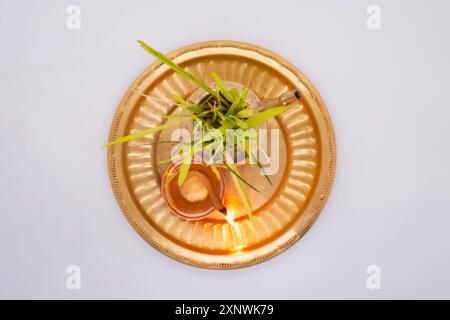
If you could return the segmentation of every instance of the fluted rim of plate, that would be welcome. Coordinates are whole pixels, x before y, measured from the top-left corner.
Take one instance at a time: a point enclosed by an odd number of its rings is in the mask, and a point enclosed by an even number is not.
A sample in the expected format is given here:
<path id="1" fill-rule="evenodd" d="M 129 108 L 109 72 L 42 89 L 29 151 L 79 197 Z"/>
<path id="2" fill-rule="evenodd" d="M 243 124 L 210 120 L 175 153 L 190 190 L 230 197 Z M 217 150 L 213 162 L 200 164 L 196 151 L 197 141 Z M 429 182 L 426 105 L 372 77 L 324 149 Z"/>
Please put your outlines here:
<path id="1" fill-rule="evenodd" d="M 318 108 L 322 118 L 315 120 L 325 125 L 325 133 L 328 150 L 327 165 L 320 168 L 326 170 L 326 176 L 320 172 L 319 183 L 324 181 L 323 190 L 314 190 L 321 193 L 320 198 L 314 203 L 310 203 L 312 213 L 305 223 L 300 226 L 289 239 L 263 254 L 248 259 L 231 262 L 206 262 L 195 258 L 197 253 L 187 256 L 181 255 L 169 248 L 164 246 L 135 219 L 121 192 L 115 164 L 116 146 L 111 146 L 108 151 L 108 165 L 110 181 L 116 199 L 122 211 L 131 225 L 148 243 L 167 256 L 175 260 L 192 266 L 209 269 L 232 269 L 246 267 L 260 263 L 274 257 L 287 249 L 297 242 L 308 230 L 320 214 L 329 197 L 335 176 L 336 166 L 336 144 L 334 131 L 329 113 L 319 93 L 307 77 L 292 64 L 282 57 L 267 49 L 248 43 L 230 40 L 211 40 L 188 45 L 172 51 L 166 56 L 173 59 L 188 53 L 210 48 L 234 48 L 253 52 L 273 60 L 295 75 L 308 91 Z M 118 128 L 128 101 L 144 81 L 148 77 L 159 68 L 163 66 L 163 62 L 155 61 L 142 72 L 131 85 L 121 100 L 114 116 L 109 136 L 110 141 L 116 139 Z M 156 229 L 158 235 L 163 237 Z"/>

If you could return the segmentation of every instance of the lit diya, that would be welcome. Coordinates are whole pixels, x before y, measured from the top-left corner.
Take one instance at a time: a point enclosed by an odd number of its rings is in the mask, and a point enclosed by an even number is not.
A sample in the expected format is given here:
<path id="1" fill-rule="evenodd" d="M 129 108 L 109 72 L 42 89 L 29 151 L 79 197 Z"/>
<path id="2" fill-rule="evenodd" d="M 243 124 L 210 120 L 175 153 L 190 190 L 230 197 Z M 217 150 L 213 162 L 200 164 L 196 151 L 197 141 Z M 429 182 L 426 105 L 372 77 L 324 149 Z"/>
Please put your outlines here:
<path id="1" fill-rule="evenodd" d="M 174 177 L 177 173 L 181 163 L 172 163 L 167 169 L 162 179 L 161 188 L 164 199 L 173 212 L 186 219 L 195 220 L 201 219 L 209 215 L 215 210 L 225 213 L 225 208 L 222 203 L 225 189 L 224 183 L 225 179 L 223 174 L 220 169 L 215 172 L 207 165 L 199 163 L 192 163 L 186 177 L 185 181 L 179 186 L 177 179 Z"/>

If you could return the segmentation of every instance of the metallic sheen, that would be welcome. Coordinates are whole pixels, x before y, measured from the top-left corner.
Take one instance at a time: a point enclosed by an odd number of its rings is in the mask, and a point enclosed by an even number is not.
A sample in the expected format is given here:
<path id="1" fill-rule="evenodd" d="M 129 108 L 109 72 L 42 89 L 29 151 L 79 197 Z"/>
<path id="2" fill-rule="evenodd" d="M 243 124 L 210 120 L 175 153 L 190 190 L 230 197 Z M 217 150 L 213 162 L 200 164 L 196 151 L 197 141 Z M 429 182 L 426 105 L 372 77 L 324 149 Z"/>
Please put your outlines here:
<path id="1" fill-rule="evenodd" d="M 159 163 L 170 156 L 170 146 L 163 144 L 148 144 L 157 140 L 169 140 L 171 129 L 124 144 L 112 146 L 108 152 L 109 173 L 113 190 L 121 209 L 131 224 L 142 237 L 161 252 L 181 262 L 200 267 L 215 269 L 239 268 L 261 262 L 276 255 L 292 245 L 305 233 L 319 215 L 329 195 L 335 173 L 336 160 L 335 139 L 331 121 L 325 105 L 316 89 L 300 71 L 280 56 L 260 47 L 236 41 L 210 41 L 190 45 L 171 52 L 168 56 L 181 66 L 206 83 L 212 82 L 211 71 L 215 71 L 223 80 L 236 82 L 248 87 L 261 100 L 277 97 L 290 90 L 300 90 L 302 99 L 294 103 L 292 108 L 267 123 L 267 128 L 280 128 L 282 132 L 280 136 L 281 155 L 279 172 L 271 177 L 272 187 L 259 173 L 257 167 L 245 167 L 241 173 L 252 184 L 260 187 L 261 193 L 250 190 L 249 194 L 255 211 L 253 220 L 242 214 L 237 206 L 233 211 L 235 216 L 231 224 L 225 220 L 223 214 L 214 213 L 204 219 L 196 221 L 186 220 L 172 213 L 163 199 L 160 188 L 161 177 L 167 166 Z M 163 116 L 177 112 L 173 106 L 173 94 L 188 97 L 196 90 L 195 86 L 159 62 L 155 62 L 146 69 L 132 84 L 123 98 L 114 117 L 110 133 L 110 140 L 164 123 Z M 227 188 L 225 198 L 229 205 L 237 204 L 233 188 Z"/>

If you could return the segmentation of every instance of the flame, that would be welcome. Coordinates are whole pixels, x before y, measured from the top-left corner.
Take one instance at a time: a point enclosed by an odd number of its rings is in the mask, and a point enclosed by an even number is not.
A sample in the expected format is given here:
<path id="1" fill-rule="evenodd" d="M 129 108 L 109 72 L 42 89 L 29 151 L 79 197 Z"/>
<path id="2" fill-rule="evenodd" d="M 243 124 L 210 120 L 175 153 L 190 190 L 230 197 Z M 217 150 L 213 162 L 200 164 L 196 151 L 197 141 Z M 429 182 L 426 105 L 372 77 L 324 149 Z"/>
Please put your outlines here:
<path id="1" fill-rule="evenodd" d="M 225 219 L 231 226 L 235 227 L 236 225 L 235 220 L 234 222 L 235 217 L 235 213 L 233 208 L 228 208 L 227 210 L 227 214 L 225 215 Z"/>
<path id="2" fill-rule="evenodd" d="M 242 234 L 240 229 L 238 223 L 235 222 L 235 216 L 236 218 L 235 209 L 232 207 L 228 207 L 227 212 L 225 216 L 225 220 L 230 224 L 233 229 L 235 233 L 238 244 L 232 248 L 234 251 L 239 252 L 247 246 L 243 244 Z"/>

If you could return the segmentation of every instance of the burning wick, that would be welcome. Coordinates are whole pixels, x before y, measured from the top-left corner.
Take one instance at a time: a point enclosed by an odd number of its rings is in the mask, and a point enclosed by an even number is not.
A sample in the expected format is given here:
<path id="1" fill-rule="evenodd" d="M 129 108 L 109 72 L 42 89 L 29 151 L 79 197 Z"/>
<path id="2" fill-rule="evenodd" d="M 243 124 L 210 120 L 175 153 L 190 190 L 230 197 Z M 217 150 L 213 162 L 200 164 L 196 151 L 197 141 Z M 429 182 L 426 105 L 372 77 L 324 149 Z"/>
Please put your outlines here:
<path id="1" fill-rule="evenodd" d="M 210 180 L 201 172 L 192 170 L 194 171 L 189 171 L 185 181 L 181 187 L 180 185 L 180 192 L 183 198 L 184 198 L 188 201 L 193 203 L 205 200 L 208 196 L 215 209 L 224 214 L 224 219 L 228 222 L 234 231 L 235 239 L 235 244 L 232 249 L 236 252 L 239 252 L 246 247 L 243 244 L 243 236 L 240 229 L 239 224 L 235 222 L 235 209 L 230 205 L 226 209 L 214 192 Z"/>
<path id="2" fill-rule="evenodd" d="M 238 224 L 234 221 L 235 219 L 235 212 L 233 208 L 228 208 L 228 209 L 225 215 L 225 220 L 230 224 L 234 231 L 236 236 L 236 240 L 238 244 L 234 246 L 233 250 L 237 252 L 239 252 L 246 247 L 243 243 L 243 239 L 242 236 L 241 231 Z"/>
<path id="3" fill-rule="evenodd" d="M 193 203 L 204 201 L 208 197 L 215 209 L 223 214 L 225 219 L 230 225 L 234 232 L 234 240 L 233 251 L 239 252 L 245 247 L 241 230 L 238 223 L 235 222 L 236 215 L 234 207 L 230 205 L 224 206 L 219 198 L 213 190 L 211 182 L 206 175 L 199 171 L 195 170 L 190 170 L 188 173 L 185 181 L 179 188 L 181 195 L 186 201 Z"/>
<path id="4" fill-rule="evenodd" d="M 235 218 L 234 212 L 231 208 L 227 210 L 225 217 L 225 219 L 230 225 L 235 226 L 234 218 Z"/>

